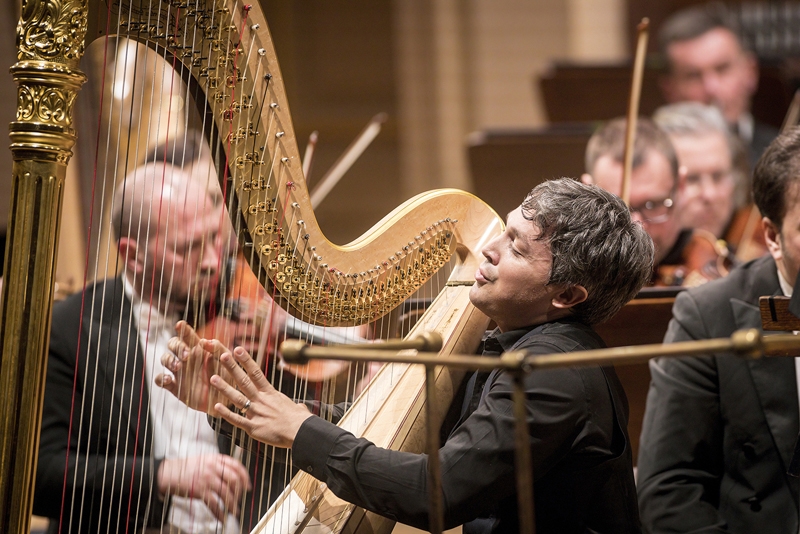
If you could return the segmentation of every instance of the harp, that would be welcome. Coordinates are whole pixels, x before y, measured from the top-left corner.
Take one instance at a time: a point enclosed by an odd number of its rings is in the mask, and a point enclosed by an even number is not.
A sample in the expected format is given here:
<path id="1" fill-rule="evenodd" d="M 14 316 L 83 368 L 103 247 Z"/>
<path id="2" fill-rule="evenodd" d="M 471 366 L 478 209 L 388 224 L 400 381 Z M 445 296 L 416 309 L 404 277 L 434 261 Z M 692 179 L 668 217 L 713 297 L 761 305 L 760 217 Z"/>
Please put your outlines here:
<path id="1" fill-rule="evenodd" d="M 251 5 L 232 0 L 26 0 L 18 28 L 18 63 L 11 69 L 18 87 L 17 120 L 12 124 L 13 188 L 0 327 L 3 341 L 0 386 L 9 400 L 2 416 L 0 460 L 0 532 L 27 532 L 30 515 L 52 303 L 54 265 L 65 174 L 76 138 L 73 120 L 76 97 L 86 78 L 77 66 L 88 42 L 121 36 L 140 43 L 173 63 L 190 88 L 205 123 L 204 133 L 217 157 L 217 170 L 244 253 L 254 272 L 280 305 L 307 323 L 326 327 L 363 324 L 391 312 L 449 260 L 454 265 L 448 282 L 416 328 L 439 330 L 445 339 L 445 351 L 471 352 L 477 343 L 488 319 L 470 306 L 467 295 L 483 244 L 502 229 L 502 222 L 490 208 L 471 195 L 452 190 L 435 191 L 415 197 L 392 212 L 360 238 L 342 247 L 329 242 L 320 230 L 310 206 L 282 80 L 266 24 L 258 4 Z M 391 523 L 335 499 L 306 475 L 279 499 L 272 515 L 265 518 L 260 531 L 291 531 L 314 522 L 319 531 L 386 531 Z M 403 369 L 401 378 L 384 372 L 373 383 L 391 383 L 384 404 L 405 409 L 391 414 L 380 413 L 366 426 L 352 416 L 354 428 L 383 446 L 421 451 L 421 376 Z M 439 372 L 443 403 L 456 378 L 444 369 Z M 356 404 L 359 415 L 376 409 Z"/>

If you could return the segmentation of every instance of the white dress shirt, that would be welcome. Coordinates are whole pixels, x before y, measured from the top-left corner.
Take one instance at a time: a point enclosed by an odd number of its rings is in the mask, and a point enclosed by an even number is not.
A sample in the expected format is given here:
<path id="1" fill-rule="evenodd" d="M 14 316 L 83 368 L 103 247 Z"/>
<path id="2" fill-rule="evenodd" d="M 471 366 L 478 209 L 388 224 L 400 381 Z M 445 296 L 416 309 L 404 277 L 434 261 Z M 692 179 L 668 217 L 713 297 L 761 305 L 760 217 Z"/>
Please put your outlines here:
<path id="1" fill-rule="evenodd" d="M 157 308 L 157 301 L 152 306 L 137 295 L 127 278 L 123 276 L 126 295 L 130 298 L 133 306 L 133 319 L 139 333 L 139 340 L 144 350 L 145 378 L 150 395 L 150 421 L 153 431 L 153 455 L 157 458 L 184 458 L 205 455 L 215 455 L 220 453 L 215 434 L 208 422 L 206 414 L 188 407 L 168 391 L 154 385 L 155 376 L 161 373 L 172 374 L 161 364 L 161 356 L 168 352 L 167 343 L 175 334 L 174 324 L 181 318 L 174 316 L 164 316 Z M 173 496 L 167 522 L 185 533 L 210 534 L 238 534 L 240 530 L 237 519 L 229 513 L 223 527 L 202 500 Z"/>

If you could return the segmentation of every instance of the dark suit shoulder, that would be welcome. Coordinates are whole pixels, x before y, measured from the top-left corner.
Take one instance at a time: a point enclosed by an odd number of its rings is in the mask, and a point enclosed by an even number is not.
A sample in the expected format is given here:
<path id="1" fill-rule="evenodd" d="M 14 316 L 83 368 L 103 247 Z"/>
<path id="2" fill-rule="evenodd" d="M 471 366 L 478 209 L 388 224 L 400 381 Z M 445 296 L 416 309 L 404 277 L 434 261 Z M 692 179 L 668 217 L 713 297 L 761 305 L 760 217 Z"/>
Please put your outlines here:
<path id="1" fill-rule="evenodd" d="M 725 277 L 685 291 L 679 294 L 676 299 L 675 307 L 679 308 L 689 301 L 694 301 L 701 311 L 713 310 L 722 307 L 728 307 L 731 298 L 735 298 L 753 304 L 757 304 L 759 296 L 773 294 L 779 286 L 775 263 L 771 256 L 765 256 L 746 263 L 734 269 Z"/>
<path id="2" fill-rule="evenodd" d="M 54 327 L 56 319 L 71 322 L 75 321 L 80 317 L 82 309 L 84 317 L 92 312 L 92 306 L 93 300 L 105 301 L 108 306 L 114 305 L 119 306 L 119 302 L 123 297 L 124 293 L 122 280 L 118 278 L 96 281 L 89 285 L 82 291 L 77 292 L 54 304 L 53 311 Z M 93 308 L 96 308 L 95 314 L 99 313 L 100 307 L 96 302 Z"/>

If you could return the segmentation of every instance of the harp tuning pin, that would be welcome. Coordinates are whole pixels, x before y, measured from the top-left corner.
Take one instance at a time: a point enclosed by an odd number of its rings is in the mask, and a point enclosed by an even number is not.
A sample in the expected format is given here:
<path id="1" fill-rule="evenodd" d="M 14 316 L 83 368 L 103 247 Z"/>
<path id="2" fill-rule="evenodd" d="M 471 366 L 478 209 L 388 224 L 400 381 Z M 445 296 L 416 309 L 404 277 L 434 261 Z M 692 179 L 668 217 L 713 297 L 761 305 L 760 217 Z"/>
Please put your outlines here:
<path id="1" fill-rule="evenodd" d="M 274 102 L 270 104 L 270 106 L 272 109 L 276 109 L 278 108 L 278 104 L 275 102 Z M 270 76 L 271 78 L 271 75 L 267 75 Z"/>
<path id="2" fill-rule="evenodd" d="M 280 138 L 284 136 L 285 134 L 285 132 L 281 131 L 276 133 L 276 138 Z"/>
<path id="3" fill-rule="evenodd" d="M 305 221 L 301 219 L 297 221 L 297 225 L 303 227 L 301 226 L 305 226 Z M 299 208 L 299 203 L 298 206 Z M 296 202 L 295 204 L 297 204 Z"/>
<path id="4" fill-rule="evenodd" d="M 250 27 L 252 31 L 257 31 L 260 27 L 260 25 L 256 23 L 252 25 Z"/>
<path id="5" fill-rule="evenodd" d="M 259 56 L 265 56 L 266 52 L 267 51 L 263 48 L 259 48 L 258 51 Z"/>
<path id="6" fill-rule="evenodd" d="M 294 202 L 290 205 L 295 209 L 299 207 L 299 203 L 295 202 Z"/>
<path id="7" fill-rule="evenodd" d="M 287 157 L 283 157 L 282 159 L 281 157 L 281 162 L 285 164 L 289 162 L 289 158 Z"/>

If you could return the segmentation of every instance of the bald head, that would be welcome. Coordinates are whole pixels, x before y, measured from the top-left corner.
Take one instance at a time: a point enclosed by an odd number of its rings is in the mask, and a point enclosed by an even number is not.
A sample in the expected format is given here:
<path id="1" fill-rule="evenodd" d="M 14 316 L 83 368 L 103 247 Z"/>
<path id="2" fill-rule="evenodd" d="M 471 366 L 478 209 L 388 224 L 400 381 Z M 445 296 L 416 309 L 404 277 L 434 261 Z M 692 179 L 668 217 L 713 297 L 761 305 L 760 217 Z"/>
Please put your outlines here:
<path id="1" fill-rule="evenodd" d="M 221 205 L 222 199 L 218 186 L 213 180 L 213 167 L 209 160 L 204 160 L 182 167 L 162 162 L 149 163 L 132 170 L 116 190 L 111 217 L 112 228 L 116 238 L 129 237 L 140 240 L 153 235 L 159 225 L 159 217 L 163 227 L 175 209 L 196 212 L 215 209 Z"/>
<path id="2" fill-rule="evenodd" d="M 221 266 L 222 251 L 227 243 L 230 223 L 224 213 L 222 199 L 210 161 L 202 160 L 183 167 L 160 162 L 146 164 L 132 171 L 117 189 L 112 214 L 112 223 L 127 276 L 140 296 L 147 296 L 151 291 L 165 294 L 168 301 L 185 306 L 190 295 L 197 294 L 201 299 L 216 282 Z"/>

